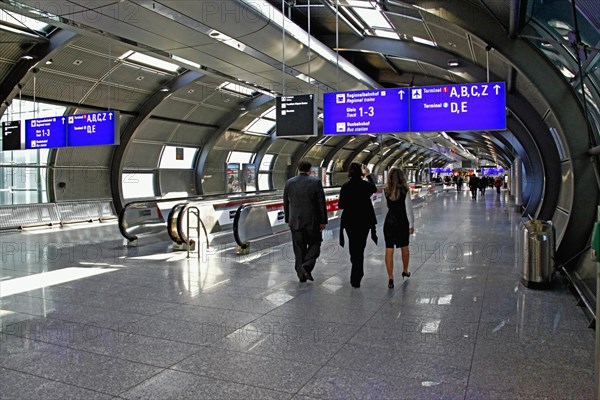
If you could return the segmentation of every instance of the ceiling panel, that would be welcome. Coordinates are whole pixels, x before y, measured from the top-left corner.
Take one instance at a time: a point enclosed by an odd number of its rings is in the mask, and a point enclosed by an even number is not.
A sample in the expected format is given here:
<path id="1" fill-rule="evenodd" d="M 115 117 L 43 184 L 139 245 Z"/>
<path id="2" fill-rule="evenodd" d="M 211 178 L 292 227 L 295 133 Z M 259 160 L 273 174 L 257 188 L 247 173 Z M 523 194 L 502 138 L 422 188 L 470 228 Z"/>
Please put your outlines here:
<path id="1" fill-rule="evenodd" d="M 241 133 L 243 132 L 226 131 L 219 139 L 215 147 L 216 150 L 233 150 L 242 151 L 255 152 L 263 141 L 269 137 L 265 137 L 252 135 Z"/>
<path id="2" fill-rule="evenodd" d="M 419 63 L 426 75 L 430 76 L 449 82 L 455 82 L 455 77 L 452 73 L 445 69 L 435 66 L 428 64 L 423 63 Z"/>
<path id="3" fill-rule="evenodd" d="M 166 142 L 169 138 L 175 129 L 178 124 L 158 120 L 148 119 L 141 125 L 137 131 L 135 138 L 136 139 L 154 141 Z"/>
<path id="4" fill-rule="evenodd" d="M 453 31 L 440 26 L 434 23 L 428 22 L 428 26 L 432 34 L 437 45 L 441 48 L 455 54 L 459 55 L 468 60 L 472 60 L 472 56 L 467 34 L 459 28 L 455 28 L 460 32 Z"/>
<path id="5" fill-rule="evenodd" d="M 146 102 L 148 98 L 151 94 L 148 92 L 141 92 L 122 86 L 118 86 L 99 84 L 82 103 L 103 108 L 109 108 L 109 107 L 120 110 L 133 112 L 139 109 L 142 104 Z"/>
<path id="6" fill-rule="evenodd" d="M 400 14 L 396 14 L 389 12 L 385 12 L 388 18 L 398 33 L 402 35 L 407 35 L 410 39 L 414 36 L 431 41 L 435 40 L 431 36 L 426 27 L 423 21 L 410 18 Z"/>
<path id="7" fill-rule="evenodd" d="M 424 72 L 420 66 L 418 62 L 411 60 L 403 59 L 395 57 L 387 57 L 390 61 L 396 68 L 402 72 L 414 73 L 421 74 Z"/>
<path id="8" fill-rule="evenodd" d="M 122 63 L 106 77 L 104 81 L 124 86 L 138 90 L 144 90 L 150 92 L 155 92 L 172 79 L 172 76 L 165 74 L 156 73 L 143 68 Z"/>
<path id="9" fill-rule="evenodd" d="M 42 69 L 37 75 L 35 90 L 35 97 L 78 104 L 88 91 L 93 87 L 94 83 L 89 81 L 61 75 L 55 72 Z M 29 79 L 25 84 L 23 91 L 23 95 L 34 96 L 34 88 L 33 79 Z M 101 107 L 106 109 L 106 106 Z"/>
<path id="10" fill-rule="evenodd" d="M 174 119 L 182 119 L 192 111 L 197 105 L 186 102 L 180 101 L 172 97 L 168 97 L 170 98 L 165 99 L 153 110 L 152 115 L 157 116 Z"/>
<path id="11" fill-rule="evenodd" d="M 311 148 L 305 157 L 308 158 L 319 160 L 319 162 L 323 160 L 334 148 L 326 145 L 316 145 Z"/>
<path id="12" fill-rule="evenodd" d="M 267 151 L 268 154 L 274 154 L 279 156 L 286 155 L 291 155 L 295 154 L 299 147 L 304 145 L 304 142 L 295 140 L 279 139 L 273 142 L 269 147 Z"/>
<path id="13" fill-rule="evenodd" d="M 230 111 L 203 106 L 198 106 L 185 120 L 198 123 L 212 125 L 218 125 L 219 123 Z"/>
<path id="14" fill-rule="evenodd" d="M 211 136 L 215 133 L 215 129 L 213 128 L 204 127 L 181 124 L 173 131 L 168 143 L 180 144 L 184 145 L 201 146 L 205 144 Z"/>
<path id="15" fill-rule="evenodd" d="M 231 124 L 230 128 L 234 130 L 239 130 L 241 131 L 253 121 L 257 118 L 256 117 L 248 114 L 245 114 L 236 119 L 236 121 L 232 124 Z"/>
<path id="16" fill-rule="evenodd" d="M 82 146 L 75 148 L 65 148 L 57 149 L 56 166 L 64 166 L 73 167 L 80 166 L 111 167 L 113 154 L 116 146 Z M 90 171 L 90 178 L 94 177 L 97 172 L 95 171 Z"/>
<path id="17" fill-rule="evenodd" d="M 115 67 L 112 62 L 101 55 L 99 55 L 69 47 L 65 47 L 53 56 L 53 63 L 50 65 L 44 65 L 41 69 L 84 77 L 94 80 L 98 80 L 103 76 L 109 72 L 110 68 Z"/>
<path id="18" fill-rule="evenodd" d="M 233 110 L 238 109 L 240 105 L 248 101 L 249 97 L 233 95 L 221 90 L 220 90 L 207 97 L 203 103 L 203 105 L 208 106 L 212 108 L 219 109 L 225 111 L 229 111 Z"/>
<path id="19" fill-rule="evenodd" d="M 154 169 L 158 167 L 159 158 L 164 145 L 156 144 L 140 143 L 133 141 L 128 145 L 125 161 L 125 169 L 138 171 L 143 170 Z"/>
<path id="20" fill-rule="evenodd" d="M 14 66 L 14 63 L 13 63 L 6 61 L 0 60 L 0 82 L 3 82 L 7 77 L 10 73 Z"/>
<path id="21" fill-rule="evenodd" d="M 21 35 L 15 34 L 2 30 L 0 30 L 0 58 L 8 60 L 18 60 L 21 55 L 25 52 L 21 46 L 24 45 L 27 50 L 31 45 L 31 41 L 38 41 L 32 38 Z"/>
<path id="22" fill-rule="evenodd" d="M 97 36 L 92 37 L 81 35 L 68 47 L 87 49 L 86 50 L 103 54 L 107 56 L 112 56 L 112 58 L 117 58 L 133 48 L 131 48 L 122 44 L 109 39 L 105 39 Z"/>

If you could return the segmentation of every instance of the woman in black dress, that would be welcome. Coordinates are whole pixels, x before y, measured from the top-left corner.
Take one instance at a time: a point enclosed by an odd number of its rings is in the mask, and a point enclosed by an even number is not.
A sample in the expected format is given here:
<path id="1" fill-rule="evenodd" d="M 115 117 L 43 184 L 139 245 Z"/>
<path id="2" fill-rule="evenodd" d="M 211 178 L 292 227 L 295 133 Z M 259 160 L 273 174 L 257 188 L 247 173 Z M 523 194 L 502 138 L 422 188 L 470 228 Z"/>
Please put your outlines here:
<path id="1" fill-rule="evenodd" d="M 375 193 L 377 189 L 369 170 L 366 168 L 363 170 L 368 180 L 363 180 L 363 171 L 358 163 L 352 163 L 349 168 L 348 173 L 349 181 L 341 186 L 338 204 L 338 208 L 343 210 L 340 225 L 340 242 L 343 247 L 343 232 L 345 229 L 348 236 L 350 257 L 352 266 L 350 279 L 351 285 L 355 288 L 359 288 L 361 280 L 364 274 L 363 270 L 364 258 L 364 251 L 369 232 L 374 228 L 377 222 L 371 199 L 371 195 Z"/>
<path id="2" fill-rule="evenodd" d="M 393 265 L 394 247 L 399 247 L 401 251 L 403 267 L 402 277 L 408 277 L 412 274 L 408 271 L 409 257 L 409 235 L 414 233 L 414 216 L 411 199 L 410 190 L 403 173 L 401 169 L 393 167 L 389 170 L 385 193 L 388 209 L 383 228 L 386 248 L 385 253 L 385 262 L 388 275 L 388 288 L 394 288 Z"/>

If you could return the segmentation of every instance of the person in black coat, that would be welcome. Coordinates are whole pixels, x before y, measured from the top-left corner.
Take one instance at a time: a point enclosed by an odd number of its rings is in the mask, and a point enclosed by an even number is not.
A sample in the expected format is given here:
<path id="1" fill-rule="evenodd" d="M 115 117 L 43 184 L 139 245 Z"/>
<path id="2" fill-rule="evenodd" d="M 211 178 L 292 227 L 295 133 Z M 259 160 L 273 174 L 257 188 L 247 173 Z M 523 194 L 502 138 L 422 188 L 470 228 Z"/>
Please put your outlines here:
<path id="1" fill-rule="evenodd" d="M 285 220 L 291 230 L 293 249 L 295 257 L 295 269 L 300 282 L 313 281 L 312 272 L 319 256 L 322 239 L 322 232 L 325 228 L 328 221 L 325 196 L 322 182 L 309 174 L 312 165 L 306 161 L 301 161 L 298 166 L 299 174 L 287 181 L 284 188 L 283 197 Z"/>
<path id="2" fill-rule="evenodd" d="M 341 218 L 340 231 L 340 243 L 343 247 L 343 237 L 345 229 L 348 236 L 350 257 L 352 266 L 351 270 L 350 283 L 354 288 L 358 288 L 364 275 L 364 251 L 370 230 L 373 235 L 373 239 L 376 243 L 376 237 L 374 233 L 375 226 L 377 222 L 374 209 L 372 204 L 371 197 L 377 190 L 376 186 L 368 168 L 362 170 L 360 165 L 356 163 L 352 163 L 349 168 L 348 174 L 349 180 L 341 188 L 338 204 L 338 208 L 343 210 Z M 366 176 L 368 180 L 363 180 L 363 171 Z"/>
<path id="3" fill-rule="evenodd" d="M 472 199 L 476 199 L 477 195 L 477 191 L 479 187 L 479 182 L 480 182 L 479 178 L 476 175 L 472 175 L 469 180 L 469 185 L 468 183 L 471 192 L 472 198 Z"/>

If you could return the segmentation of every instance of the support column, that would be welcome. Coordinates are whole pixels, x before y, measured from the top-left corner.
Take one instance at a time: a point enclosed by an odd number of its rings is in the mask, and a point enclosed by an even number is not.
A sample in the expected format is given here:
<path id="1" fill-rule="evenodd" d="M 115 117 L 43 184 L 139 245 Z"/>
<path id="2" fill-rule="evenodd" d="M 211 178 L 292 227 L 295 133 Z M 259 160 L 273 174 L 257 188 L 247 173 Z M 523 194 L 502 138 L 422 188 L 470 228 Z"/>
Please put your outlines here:
<path id="1" fill-rule="evenodd" d="M 520 157 L 516 157 L 513 162 L 513 166 L 511 169 L 513 177 L 512 184 L 514 190 L 513 197 L 514 195 L 515 211 L 520 212 L 522 211 L 522 161 Z"/>

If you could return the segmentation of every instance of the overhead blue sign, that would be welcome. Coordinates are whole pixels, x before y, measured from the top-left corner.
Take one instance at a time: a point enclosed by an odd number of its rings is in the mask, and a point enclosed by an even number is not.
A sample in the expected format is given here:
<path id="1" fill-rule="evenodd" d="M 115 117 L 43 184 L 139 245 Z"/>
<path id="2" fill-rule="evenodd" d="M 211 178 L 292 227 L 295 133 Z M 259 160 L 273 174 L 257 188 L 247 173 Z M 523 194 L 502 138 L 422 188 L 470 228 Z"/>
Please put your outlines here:
<path id="1" fill-rule="evenodd" d="M 450 168 L 444 168 L 434 167 L 430 167 L 430 173 L 452 173 L 452 169 Z"/>
<path id="2" fill-rule="evenodd" d="M 484 175 L 496 175 L 505 173 L 504 168 L 488 167 L 483 167 L 481 168 L 483 176 Z"/>
<path id="3" fill-rule="evenodd" d="M 25 120 L 25 149 L 51 148 L 66 147 L 66 117 L 64 116 Z"/>
<path id="4" fill-rule="evenodd" d="M 410 130 L 415 132 L 424 131 L 441 131 L 454 130 L 458 131 L 473 130 L 506 130 L 506 107 L 505 86 L 504 82 L 493 82 L 491 83 L 484 83 L 419 87 L 410 88 Z"/>
<path id="5" fill-rule="evenodd" d="M 67 146 L 73 146 L 111 145 L 118 144 L 120 136 L 118 127 L 119 117 L 118 112 L 112 111 L 98 112 L 85 114 L 69 115 L 67 129 Z"/>
<path id="6" fill-rule="evenodd" d="M 409 105 L 408 94 L 408 88 L 398 88 L 394 89 L 385 89 L 345 92 L 325 93 L 323 101 L 324 111 L 324 117 L 323 134 L 363 134 L 401 132 L 409 131 L 408 109 Z"/>

